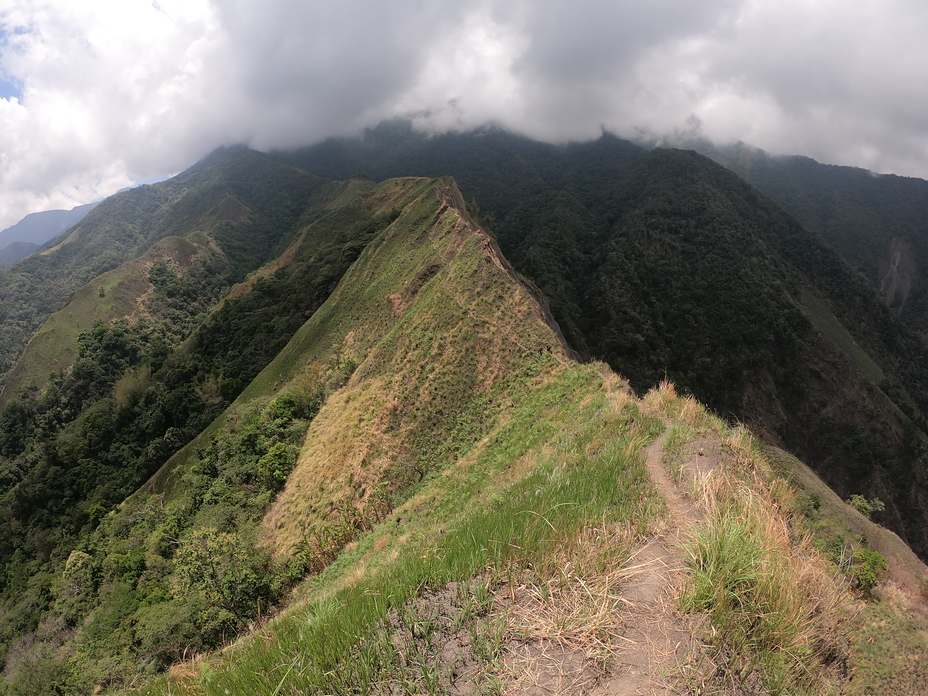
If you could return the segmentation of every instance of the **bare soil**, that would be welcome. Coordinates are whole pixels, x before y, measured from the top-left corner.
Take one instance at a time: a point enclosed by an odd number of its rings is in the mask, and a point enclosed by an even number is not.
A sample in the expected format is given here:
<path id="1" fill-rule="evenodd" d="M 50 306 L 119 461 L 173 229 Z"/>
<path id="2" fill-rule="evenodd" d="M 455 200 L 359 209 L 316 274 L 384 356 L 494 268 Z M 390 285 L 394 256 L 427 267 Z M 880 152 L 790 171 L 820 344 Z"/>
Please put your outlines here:
<path id="1" fill-rule="evenodd" d="M 675 600 L 681 586 L 684 563 L 680 543 L 686 529 L 699 519 L 693 503 L 674 482 L 662 466 L 666 432 L 646 449 L 648 472 L 667 509 L 661 529 L 637 549 L 625 571 L 626 579 L 618 589 L 622 607 L 613 620 L 617 629 L 610 645 L 592 650 L 563 639 L 510 640 L 505 646 L 502 661 L 506 675 L 506 693 L 528 696 L 546 696 L 556 694 L 574 694 L 578 696 L 619 696 L 670 695 L 691 693 L 691 686 L 708 664 L 700 637 L 703 631 L 701 617 L 684 616 L 676 609 Z M 702 470 L 715 464 L 713 458 L 720 454 L 717 447 L 709 454 L 703 445 L 702 454 L 694 453 Z"/>

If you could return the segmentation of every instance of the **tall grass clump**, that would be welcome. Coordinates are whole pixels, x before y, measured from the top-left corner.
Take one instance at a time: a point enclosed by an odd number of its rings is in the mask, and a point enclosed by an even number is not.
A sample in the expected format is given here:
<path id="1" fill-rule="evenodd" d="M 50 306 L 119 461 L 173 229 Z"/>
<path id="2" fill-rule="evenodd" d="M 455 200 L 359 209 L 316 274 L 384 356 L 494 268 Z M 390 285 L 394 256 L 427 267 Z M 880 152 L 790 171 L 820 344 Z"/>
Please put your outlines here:
<path id="1" fill-rule="evenodd" d="M 739 479 L 738 472 L 719 470 L 709 475 L 697 486 L 706 514 L 685 548 L 690 560 L 691 578 L 680 599 L 683 611 L 706 613 L 716 633 L 716 645 L 730 676 L 738 684 L 757 679 L 771 694 L 827 694 L 834 668 L 846 657 L 836 610 L 846 595 L 844 590 L 806 539 L 791 539 L 790 528 L 776 501 L 777 486 L 757 488 Z"/>
<path id="2" fill-rule="evenodd" d="M 660 382 L 657 386 L 649 390 L 641 400 L 642 407 L 645 412 L 653 415 L 671 419 L 679 426 L 684 426 L 699 435 L 704 435 L 713 429 L 720 432 L 727 430 L 728 425 L 725 420 L 715 415 L 691 395 L 682 396 L 677 393 L 675 385 L 671 382 L 665 380 Z"/>

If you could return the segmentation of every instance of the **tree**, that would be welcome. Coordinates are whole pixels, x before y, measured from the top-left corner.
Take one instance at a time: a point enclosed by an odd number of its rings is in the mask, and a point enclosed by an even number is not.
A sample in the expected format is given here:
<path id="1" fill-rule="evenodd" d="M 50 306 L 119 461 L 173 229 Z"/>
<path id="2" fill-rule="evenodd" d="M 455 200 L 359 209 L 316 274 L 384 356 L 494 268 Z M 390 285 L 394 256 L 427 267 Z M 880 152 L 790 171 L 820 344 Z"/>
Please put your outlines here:
<path id="1" fill-rule="evenodd" d="M 869 520 L 874 512 L 881 512 L 885 510 L 885 505 L 877 496 L 869 500 L 862 495 L 858 494 L 853 494 L 846 502 L 853 507 Z"/>
<path id="2" fill-rule="evenodd" d="M 178 550 L 175 562 L 175 572 L 172 589 L 176 598 L 182 599 L 191 594 L 199 594 L 209 604 L 227 611 L 241 624 L 257 614 L 261 603 L 267 606 L 277 598 L 270 557 L 266 552 L 244 541 L 237 533 L 221 532 L 214 528 L 200 528 L 183 540 Z"/>

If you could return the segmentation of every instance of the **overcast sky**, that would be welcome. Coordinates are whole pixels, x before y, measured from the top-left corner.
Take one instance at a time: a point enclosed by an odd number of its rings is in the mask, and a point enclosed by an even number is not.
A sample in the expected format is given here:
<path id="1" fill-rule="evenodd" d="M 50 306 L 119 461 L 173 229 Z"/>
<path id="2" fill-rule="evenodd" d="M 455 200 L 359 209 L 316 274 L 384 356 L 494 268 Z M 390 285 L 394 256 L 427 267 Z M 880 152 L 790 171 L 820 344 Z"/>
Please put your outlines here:
<path id="1" fill-rule="evenodd" d="M 418 0 L 80 0 L 4 0 L 0 9 L 0 230 L 34 210 L 66 208 L 107 195 L 122 187 L 180 171 L 220 144 L 244 142 L 260 149 L 308 144 L 331 135 L 352 134 L 387 117 L 406 116 L 428 129 L 467 128 L 491 121 L 551 142 L 596 137 L 603 127 L 621 135 L 698 132 L 717 141 L 741 140 L 773 152 L 806 154 L 821 161 L 928 178 L 928 4 L 923 0 Z"/>

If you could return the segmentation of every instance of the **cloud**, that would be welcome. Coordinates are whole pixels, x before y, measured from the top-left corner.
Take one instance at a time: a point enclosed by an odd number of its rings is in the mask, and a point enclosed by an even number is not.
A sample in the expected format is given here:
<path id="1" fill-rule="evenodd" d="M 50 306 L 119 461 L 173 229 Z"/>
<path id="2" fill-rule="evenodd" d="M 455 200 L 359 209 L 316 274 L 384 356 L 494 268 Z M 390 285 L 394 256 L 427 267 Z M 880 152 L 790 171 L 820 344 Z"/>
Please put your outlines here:
<path id="1" fill-rule="evenodd" d="M 702 78 L 715 102 L 703 119 L 712 126 L 708 134 L 718 137 L 738 137 L 764 148 L 807 154 L 827 161 L 928 177 L 928 96 L 921 81 L 928 64 L 928 47 L 923 34 L 928 25 L 928 6 L 909 0 L 838 2 L 834 0 L 783 0 L 777 3 L 746 3 L 740 14 L 708 41 L 700 53 L 706 62 Z"/>
<path id="2" fill-rule="evenodd" d="M 1 73 L 15 77 L 22 85 L 21 98 L 0 99 L 0 221 L 0 228 L 35 208 L 68 207 L 111 193 L 137 179 L 178 168 L 186 126 L 182 119 L 169 126 L 162 119 L 170 115 L 172 94 L 178 85 L 199 79 L 195 53 L 200 38 L 209 33 L 210 6 L 184 0 L 164 9 L 149 3 L 115 1 L 86 3 L 52 2 L 14 2 L 0 13 L 0 21 L 6 34 L 0 58 Z"/>
<path id="3" fill-rule="evenodd" d="M 718 140 L 740 139 L 776 152 L 798 152 L 825 161 L 928 177 L 928 94 L 921 86 L 928 67 L 928 6 L 913 0 L 655 0 L 649 3 L 614 0 L 396 0 L 392 2 L 293 0 L 85 0 L 7 0 L 0 12 L 0 88 L 0 145 L 0 229 L 35 209 L 71 207 L 135 182 L 178 171 L 219 145 L 242 141 L 263 149 L 307 144 L 330 135 L 352 134 L 384 118 L 405 116 L 427 129 L 468 128 L 492 120 L 535 137 L 556 141 L 595 137 L 603 126 L 621 134 L 698 132 Z"/>

